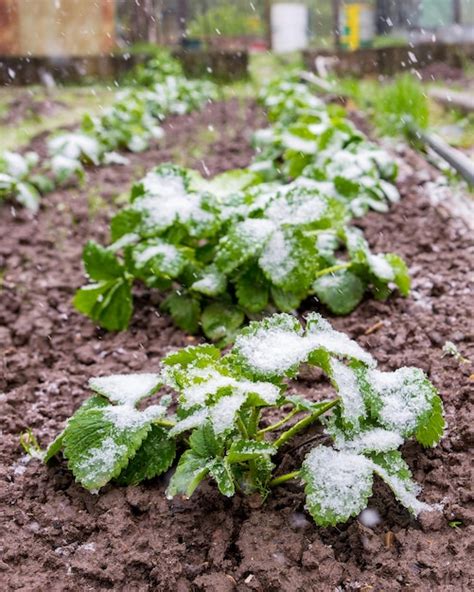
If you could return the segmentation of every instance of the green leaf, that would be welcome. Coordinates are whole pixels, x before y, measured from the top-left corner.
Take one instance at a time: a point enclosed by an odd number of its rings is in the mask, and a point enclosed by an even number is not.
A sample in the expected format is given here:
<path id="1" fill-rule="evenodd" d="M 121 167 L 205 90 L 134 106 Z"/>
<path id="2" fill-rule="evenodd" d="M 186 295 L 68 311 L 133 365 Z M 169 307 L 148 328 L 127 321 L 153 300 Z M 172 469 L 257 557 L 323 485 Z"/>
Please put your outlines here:
<path id="1" fill-rule="evenodd" d="M 133 261 L 137 270 L 142 271 L 146 274 L 150 274 L 167 278 L 176 278 L 183 270 L 187 262 L 183 249 L 179 249 L 173 245 L 159 239 L 152 239 L 136 245 L 133 249 Z"/>
<path id="2" fill-rule="evenodd" d="M 336 190 L 342 195 L 349 198 L 356 197 L 360 191 L 360 187 L 359 183 L 347 178 L 337 175 L 333 180 Z"/>
<path id="3" fill-rule="evenodd" d="M 131 285 L 129 280 L 118 278 L 119 279 L 108 281 L 103 281 L 98 283 L 85 286 L 76 292 L 73 302 L 76 309 L 80 312 L 88 316 L 104 328 L 110 331 L 119 331 L 127 328 L 133 311 Z"/>
<path id="4" fill-rule="evenodd" d="M 407 265 L 403 259 L 397 255 L 392 253 L 385 254 L 385 258 L 391 266 L 394 273 L 394 282 L 397 286 L 400 292 L 403 296 L 407 296 L 409 294 L 411 286 L 411 281 Z"/>
<path id="5" fill-rule="evenodd" d="M 196 346 L 189 346 L 167 355 L 162 361 L 164 365 L 171 366 L 179 364 L 185 368 L 190 365 L 198 367 L 204 367 L 199 363 L 202 359 L 205 361 L 204 366 L 205 366 L 219 359 L 221 354 L 220 350 L 214 346 L 209 344 L 201 344 Z"/>
<path id="6" fill-rule="evenodd" d="M 390 430 L 396 431 L 405 437 L 415 436 L 424 446 L 431 446 L 438 442 L 443 432 L 444 424 L 442 413 L 442 403 L 436 390 L 421 369 L 411 367 L 404 367 L 392 372 L 382 372 L 374 369 L 368 373 L 367 378 L 374 396 L 378 398 L 378 405 L 374 407 L 377 413 L 377 418 L 381 425 Z"/>
<path id="7" fill-rule="evenodd" d="M 273 224 L 269 220 L 252 218 L 249 218 L 244 221 L 236 224 L 221 238 L 217 246 L 215 259 L 214 263 L 219 271 L 225 274 L 229 274 L 250 259 L 257 257 L 268 240 L 274 228 Z"/>
<path id="8" fill-rule="evenodd" d="M 318 267 L 318 254 L 314 238 L 307 236 L 299 227 L 286 227 L 273 233 L 270 239 L 266 244 L 259 259 L 259 265 L 266 277 L 275 285 L 286 291 L 305 293 L 313 282 L 315 273 Z"/>
<path id="9" fill-rule="evenodd" d="M 400 451 L 393 451 L 380 455 L 373 455 L 373 470 L 390 488 L 399 502 L 410 511 L 413 515 L 417 515 L 422 511 L 433 509 L 427 504 L 418 500 L 417 495 L 421 489 L 412 479 L 411 472 L 407 464 L 401 456 Z"/>
<path id="10" fill-rule="evenodd" d="M 193 431 L 189 439 L 189 444 L 195 455 L 205 458 L 212 458 L 220 454 L 222 447 L 215 435 L 211 422 L 206 422 L 206 423 Z"/>
<path id="11" fill-rule="evenodd" d="M 123 209 L 114 216 L 111 221 L 111 238 L 112 242 L 116 242 L 120 238 L 125 235 L 135 232 L 141 223 L 141 213 L 138 211 L 130 208 L 128 209 Z"/>
<path id="12" fill-rule="evenodd" d="M 305 484 L 306 506 L 316 523 L 321 526 L 333 526 L 338 523 L 347 521 L 351 516 L 356 516 L 366 507 L 368 500 L 372 493 L 373 477 L 373 470 L 372 463 L 362 455 L 339 451 L 324 446 L 320 446 L 313 449 L 307 456 L 299 473 Z"/>
<path id="13" fill-rule="evenodd" d="M 231 468 L 226 459 L 215 459 L 210 462 L 208 466 L 210 475 L 214 478 L 217 483 L 219 491 L 225 496 L 230 497 L 235 494 L 235 489 L 234 480 Z"/>
<path id="14" fill-rule="evenodd" d="M 64 454 L 68 461 L 68 465 L 77 480 L 88 490 L 98 489 L 114 478 L 118 476 L 138 450 L 151 427 L 149 423 L 133 428 L 118 429 L 111 420 L 107 418 L 104 409 L 95 407 L 74 415 L 69 421 L 64 437 Z"/>
<path id="15" fill-rule="evenodd" d="M 419 426 L 415 433 L 416 440 L 425 447 L 431 447 L 436 445 L 440 440 L 444 432 L 445 422 L 443 416 L 443 406 L 441 398 L 436 393 L 431 400 L 431 409 L 422 419 L 419 423 Z"/>
<path id="16" fill-rule="evenodd" d="M 273 471 L 275 469 L 275 465 L 267 455 L 263 456 L 260 456 L 254 459 L 256 475 L 256 483 L 254 484 L 257 490 L 264 499 L 265 499 L 269 492 L 268 483 L 272 477 Z"/>
<path id="17" fill-rule="evenodd" d="M 206 190 L 219 197 L 224 197 L 230 194 L 239 192 L 259 182 L 260 180 L 259 176 L 255 173 L 247 169 L 236 169 L 230 170 L 213 177 L 210 181 L 201 180 L 200 178 L 197 188 L 199 190 Z"/>
<path id="18" fill-rule="evenodd" d="M 360 278 L 346 269 L 319 277 L 313 284 L 313 290 L 320 301 L 327 306 L 330 311 L 338 315 L 344 315 L 350 313 L 362 300 L 366 287 Z"/>
<path id="19" fill-rule="evenodd" d="M 407 480 L 412 478 L 412 474 L 410 468 L 401 455 L 401 452 L 397 450 L 392 450 L 384 453 L 372 454 L 370 456 L 374 462 L 392 475 L 396 476 L 400 479 Z"/>
<path id="20" fill-rule="evenodd" d="M 268 303 L 269 295 L 265 279 L 257 267 L 252 267 L 238 277 L 236 284 L 236 293 L 239 305 L 245 310 L 250 313 L 257 313 L 265 309 Z"/>
<path id="21" fill-rule="evenodd" d="M 304 297 L 304 292 L 295 292 L 284 290 L 276 286 L 271 286 L 271 294 L 273 301 L 278 309 L 283 312 L 291 312 L 297 309 L 301 302 Z"/>
<path id="22" fill-rule="evenodd" d="M 196 333 L 199 328 L 200 315 L 201 311 L 200 304 L 197 299 L 185 294 L 174 293 L 167 297 L 162 306 L 165 311 L 168 311 L 176 325 L 185 331 L 192 334 Z"/>
<path id="23" fill-rule="evenodd" d="M 225 292 L 227 284 L 226 276 L 218 271 L 214 266 L 209 266 L 204 272 L 201 278 L 193 283 L 191 286 L 191 290 L 198 292 L 207 296 L 214 297 L 219 295 Z"/>
<path id="24" fill-rule="evenodd" d="M 181 494 L 190 497 L 197 487 L 209 472 L 208 460 L 198 456 L 191 450 L 187 450 L 183 454 L 180 459 L 175 472 L 170 481 L 166 494 L 169 499 L 176 495 Z"/>
<path id="25" fill-rule="evenodd" d="M 63 447 L 64 440 L 64 436 L 65 430 L 58 435 L 48 447 L 43 458 L 43 462 L 47 463 L 55 456 L 58 454 Z"/>
<path id="26" fill-rule="evenodd" d="M 83 260 L 86 272 L 90 279 L 97 281 L 106 280 L 112 280 L 122 276 L 124 271 L 124 267 L 117 259 L 114 253 L 110 251 L 93 241 L 88 241 L 83 252 Z"/>
<path id="27" fill-rule="evenodd" d="M 264 455 L 272 455 L 276 453 L 276 448 L 270 444 L 266 442 L 251 440 L 238 440 L 231 443 L 227 456 L 229 463 L 241 462 L 254 459 Z"/>
<path id="28" fill-rule="evenodd" d="M 231 305 L 216 302 L 207 306 L 202 313 L 202 326 L 204 334 L 210 339 L 214 341 L 218 341 L 224 344 L 230 342 L 233 338 L 237 330 L 244 321 L 244 313 L 236 307 Z"/>
<path id="29" fill-rule="evenodd" d="M 152 425 L 151 429 L 133 458 L 130 461 L 128 465 L 120 474 L 117 479 L 118 483 L 125 485 L 136 485 L 145 480 L 154 478 L 168 470 L 172 464 L 176 453 L 176 445 L 174 440 L 168 438 L 167 430 L 157 425 Z"/>

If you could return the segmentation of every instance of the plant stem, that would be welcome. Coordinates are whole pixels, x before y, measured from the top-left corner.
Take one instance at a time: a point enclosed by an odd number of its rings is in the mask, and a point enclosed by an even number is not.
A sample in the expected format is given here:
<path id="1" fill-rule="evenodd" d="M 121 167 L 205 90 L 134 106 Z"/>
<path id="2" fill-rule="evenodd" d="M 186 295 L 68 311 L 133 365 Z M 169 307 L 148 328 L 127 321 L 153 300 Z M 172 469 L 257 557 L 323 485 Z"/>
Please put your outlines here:
<path id="1" fill-rule="evenodd" d="M 238 414 L 237 419 L 237 425 L 242 435 L 245 439 L 248 439 L 248 432 L 246 427 L 240 416 Z"/>
<path id="2" fill-rule="evenodd" d="M 300 471 L 298 470 L 285 474 L 284 474 L 273 479 L 268 483 L 269 487 L 274 487 L 284 483 L 288 481 L 299 477 Z"/>
<path id="3" fill-rule="evenodd" d="M 258 435 L 263 435 L 263 434 L 277 429 L 283 425 L 287 422 L 295 415 L 299 412 L 295 407 L 292 411 L 287 414 L 287 415 L 277 422 L 262 429 L 258 430 Z"/>
<path id="4" fill-rule="evenodd" d="M 259 421 L 260 415 L 260 409 L 256 407 L 254 407 L 250 416 L 247 428 L 249 436 L 255 436 L 257 433 L 257 429 Z"/>
<path id="5" fill-rule="evenodd" d="M 304 429 L 312 423 L 320 416 L 340 402 L 338 397 L 325 405 L 312 414 L 307 416 L 295 424 L 288 430 L 283 433 L 273 444 L 276 448 L 277 447 L 281 446 L 299 432 Z"/>
<path id="6" fill-rule="evenodd" d="M 349 268 L 352 264 L 353 263 L 346 263 L 342 264 L 334 265 L 332 266 L 324 269 L 316 273 L 315 276 L 317 278 L 322 276 L 328 274 L 336 272 L 340 270 Z"/>

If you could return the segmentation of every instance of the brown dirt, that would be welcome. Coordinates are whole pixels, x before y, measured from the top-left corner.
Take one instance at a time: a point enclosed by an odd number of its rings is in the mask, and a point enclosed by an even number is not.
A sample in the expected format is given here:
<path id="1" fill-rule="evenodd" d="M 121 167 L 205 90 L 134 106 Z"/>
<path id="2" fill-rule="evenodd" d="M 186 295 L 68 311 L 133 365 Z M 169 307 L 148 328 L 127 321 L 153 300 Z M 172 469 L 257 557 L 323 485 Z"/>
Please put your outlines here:
<path id="1" fill-rule="evenodd" d="M 2 435 L 1 443 L 3 524 L 0 581 L 4 590 L 53 591 L 253 591 L 429 591 L 458 592 L 472 589 L 472 512 L 467 451 L 472 440 L 472 364 L 463 364 L 442 354 L 444 340 L 454 341 L 463 355 L 474 361 L 472 303 L 467 279 L 473 267 L 473 241 L 462 224 L 431 206 L 423 186 L 435 173 L 420 159 L 409 151 L 399 179 L 403 200 L 386 215 L 371 213 L 360 222 L 375 250 L 394 250 L 407 258 L 413 277 L 413 292 L 409 299 L 393 298 L 385 304 L 366 299 L 350 317 L 333 320 L 336 327 L 350 333 L 378 359 L 382 368 L 393 369 L 405 364 L 423 367 L 444 398 L 449 427 L 441 446 L 425 451 L 415 444 L 406 445 L 405 454 L 424 490 L 423 500 L 443 503 L 444 511 L 422 516 L 418 523 L 399 507 L 380 482 L 369 505 L 380 513 L 381 523 L 370 529 L 356 519 L 336 528 L 317 528 L 304 511 L 304 496 L 298 483 L 279 488 L 262 508 L 254 498 L 222 498 L 211 484 L 204 484 L 190 500 L 165 500 L 166 477 L 135 488 L 107 487 L 94 497 L 76 485 L 62 460 L 47 467 L 25 457 L 18 445 L 18 434 L 29 425 L 45 445 L 61 428 L 69 415 L 88 394 L 85 387 L 88 377 L 106 373 L 155 370 L 163 354 L 192 340 L 156 311 L 156 296 L 139 292 L 131 330 L 120 334 L 104 333 L 74 311 L 70 304 L 74 289 L 82 283 L 81 248 L 87 237 L 104 240 L 113 199 L 148 168 L 195 144 L 198 132 L 212 123 L 220 135 L 194 163 L 212 173 L 248 163 L 251 153 L 248 142 L 249 131 L 261 123 L 261 114 L 251 105 L 239 106 L 235 101 L 225 108 L 214 104 L 201 113 L 169 121 L 166 145 L 131 157 L 131 165 L 91 171 L 87 187 L 48 194 L 36 219 L 5 206 L 0 209 L 0 265 L 4 270 L 0 294 L 0 312 Z M 291 470 L 310 447 L 303 445 L 281 457 L 281 470 Z M 305 380 L 304 389 L 315 396 L 317 384 Z M 453 519 L 462 522 L 457 529 L 448 525 Z M 380 327 L 366 336 L 368 328 Z"/>
<path id="2" fill-rule="evenodd" d="M 0 124 L 14 125 L 19 123 L 26 119 L 48 117 L 56 113 L 60 110 L 65 108 L 66 104 L 60 101 L 49 99 L 35 100 L 27 91 L 14 99 L 8 104 L 8 110 L 5 116 L 0 120 Z"/>

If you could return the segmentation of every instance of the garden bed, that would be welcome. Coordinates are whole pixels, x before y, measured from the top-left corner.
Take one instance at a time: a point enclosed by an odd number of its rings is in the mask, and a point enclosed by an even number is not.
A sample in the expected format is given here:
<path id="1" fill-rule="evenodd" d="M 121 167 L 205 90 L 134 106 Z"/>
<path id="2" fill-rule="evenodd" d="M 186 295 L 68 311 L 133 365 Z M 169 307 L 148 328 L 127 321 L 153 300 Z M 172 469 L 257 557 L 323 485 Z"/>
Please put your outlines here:
<path id="1" fill-rule="evenodd" d="M 0 290 L 0 340 L 3 358 L 0 376 L 3 426 L 2 453 L 4 481 L 1 497 L 6 517 L 0 577 L 6 590 L 219 590 L 345 590 L 439 590 L 455 592 L 469 589 L 469 488 L 468 449 L 472 418 L 467 394 L 473 389 L 473 366 L 442 354 L 445 341 L 453 341 L 465 357 L 474 360 L 474 336 L 472 326 L 472 299 L 466 282 L 473 265 L 473 241 L 463 223 L 430 204 L 428 184 L 438 174 L 419 157 L 406 149 L 398 185 L 403 199 L 386 214 L 370 213 L 358 222 L 375 251 L 395 251 L 407 259 L 413 277 L 413 290 L 410 298 L 393 298 L 384 303 L 367 299 L 349 317 L 332 319 L 336 328 L 347 332 L 376 357 L 383 370 L 412 364 L 425 370 L 445 401 L 448 430 L 439 447 L 424 452 L 412 442 L 404 451 L 428 503 L 442 502 L 443 512 L 422 515 L 419 523 L 397 505 L 389 492 L 378 483 L 376 499 L 368 505 L 377 510 L 380 522 L 371 528 L 354 519 L 338 528 L 318 528 L 304 512 L 302 489 L 297 483 L 277 488 L 263 508 L 255 497 L 224 499 L 212 484 L 204 484 L 190 500 L 165 500 L 165 477 L 134 488 L 106 487 L 98 496 L 91 495 L 74 482 L 63 461 L 47 467 L 25 457 L 18 445 L 18 434 L 30 426 L 43 444 L 48 443 L 87 394 L 86 379 L 101 373 L 155 371 L 163 354 L 198 340 L 178 330 L 156 307 L 157 301 L 149 291 L 138 294 L 136 310 L 129 332 L 105 333 L 72 309 L 71 298 L 82 281 L 81 250 L 88 237 L 103 242 L 116 198 L 128 190 L 130 183 L 156 164 L 170 160 L 192 166 L 205 175 L 247 165 L 251 159 L 250 133 L 266 121 L 252 102 L 213 103 L 200 113 L 166 119 L 166 141 L 142 154 L 130 155 L 130 165 L 90 170 L 86 188 L 57 191 L 44 197 L 38 218 L 3 205 L 0 211 L 0 267 L 4 269 Z M 282 471 L 290 471 L 308 450 L 304 438 L 280 459 Z M 301 384 L 310 397 L 315 382 Z M 41 152 L 42 138 L 33 144 Z M 305 307 L 313 308 L 314 300 L 308 300 Z"/>

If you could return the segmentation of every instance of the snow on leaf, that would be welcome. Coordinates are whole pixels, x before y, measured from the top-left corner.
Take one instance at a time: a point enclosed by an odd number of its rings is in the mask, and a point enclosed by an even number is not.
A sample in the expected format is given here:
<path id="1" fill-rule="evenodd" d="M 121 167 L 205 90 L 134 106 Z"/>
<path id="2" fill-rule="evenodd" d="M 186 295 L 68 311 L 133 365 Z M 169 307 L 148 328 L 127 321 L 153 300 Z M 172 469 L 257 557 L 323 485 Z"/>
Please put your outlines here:
<path id="1" fill-rule="evenodd" d="M 364 401 L 362 394 L 359 389 L 357 378 L 353 370 L 342 362 L 336 359 L 331 359 L 330 366 L 331 378 L 336 387 L 342 403 L 341 409 L 343 418 L 353 426 L 358 427 L 360 419 L 365 417 L 366 413 Z"/>
<path id="2" fill-rule="evenodd" d="M 394 450 L 400 447 L 403 443 L 403 439 L 399 433 L 381 428 L 375 428 L 358 433 L 356 436 L 346 440 L 341 434 L 337 434 L 335 438 L 335 448 L 357 453 L 361 452 L 365 453 L 374 452 L 379 453 Z"/>
<path id="3" fill-rule="evenodd" d="M 436 391 L 419 368 L 404 367 L 392 372 L 383 372 L 376 370 L 372 370 L 366 375 L 370 385 L 380 398 L 382 404 L 379 411 L 379 420 L 384 427 L 398 432 L 405 437 L 412 435 L 423 426 L 426 420 L 431 416 L 434 402 L 437 396 Z"/>
<path id="4" fill-rule="evenodd" d="M 143 398 L 150 396 L 161 386 L 161 377 L 157 374 L 146 373 L 142 374 L 122 374 L 93 378 L 89 379 L 89 387 L 94 391 L 108 398 L 111 402 L 116 403 L 130 405 L 134 405 Z"/>
<path id="5" fill-rule="evenodd" d="M 282 314 L 273 316 L 268 323 L 252 324 L 237 337 L 233 350 L 246 367 L 263 376 L 281 376 L 294 372 L 301 363 L 305 362 L 313 351 L 321 349 L 337 356 L 346 357 L 362 361 L 371 366 L 375 364 L 371 356 L 347 336 L 332 329 L 328 323 L 316 325 L 316 320 L 320 316 L 310 315 L 306 334 L 303 334 L 302 329 L 294 318 L 288 315 Z"/>
<path id="6" fill-rule="evenodd" d="M 372 493 L 373 477 L 373 469 L 371 461 L 363 456 L 343 451 L 336 451 L 328 447 L 320 446 L 313 449 L 307 456 L 302 466 L 301 477 L 305 483 L 306 503 L 308 510 L 317 524 L 321 526 L 328 526 L 337 524 L 357 515 L 366 507 L 368 499 Z"/>

